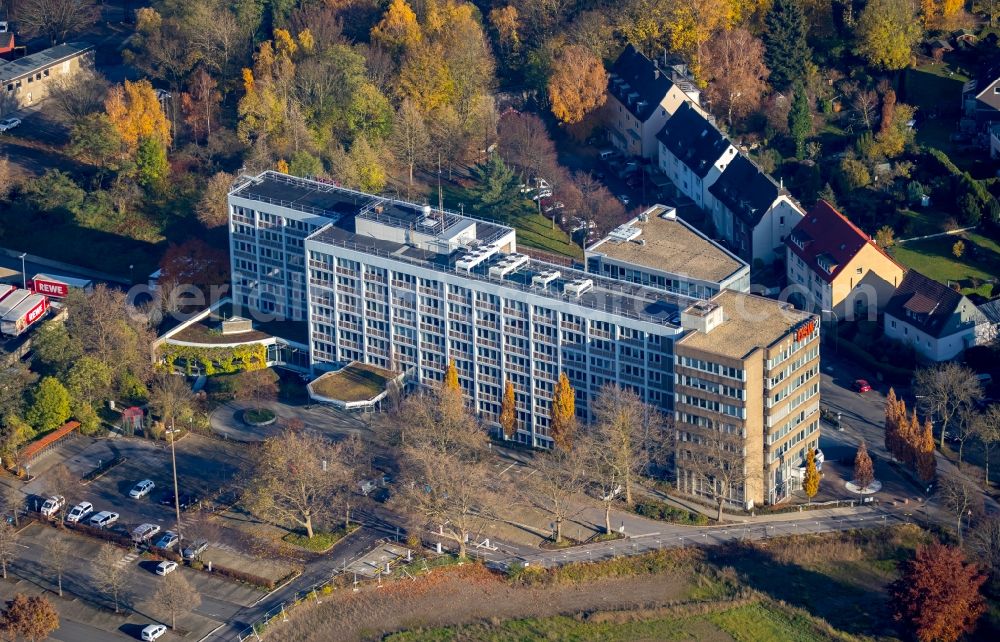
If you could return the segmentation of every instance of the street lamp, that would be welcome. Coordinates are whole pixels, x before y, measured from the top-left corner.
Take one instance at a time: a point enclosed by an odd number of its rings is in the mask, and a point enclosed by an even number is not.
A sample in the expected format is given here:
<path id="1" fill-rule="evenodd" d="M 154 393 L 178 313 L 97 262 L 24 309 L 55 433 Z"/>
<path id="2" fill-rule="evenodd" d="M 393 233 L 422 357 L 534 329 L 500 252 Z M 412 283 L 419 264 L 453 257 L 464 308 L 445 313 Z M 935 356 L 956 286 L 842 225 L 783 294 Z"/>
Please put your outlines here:
<path id="1" fill-rule="evenodd" d="M 26 275 L 26 253 L 21 253 L 19 257 L 22 263 L 22 276 L 23 288 L 27 290 Z"/>

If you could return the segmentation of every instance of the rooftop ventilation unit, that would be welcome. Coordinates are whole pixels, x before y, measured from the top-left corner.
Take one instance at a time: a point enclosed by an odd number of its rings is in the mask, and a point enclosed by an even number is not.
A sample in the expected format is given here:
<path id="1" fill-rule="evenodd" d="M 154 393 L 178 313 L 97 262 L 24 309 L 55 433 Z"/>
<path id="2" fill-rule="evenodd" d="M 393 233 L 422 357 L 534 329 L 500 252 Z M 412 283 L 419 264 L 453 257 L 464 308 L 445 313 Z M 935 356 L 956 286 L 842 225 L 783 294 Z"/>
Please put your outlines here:
<path id="1" fill-rule="evenodd" d="M 532 277 L 532 285 L 541 288 L 546 288 L 551 283 L 560 277 L 561 273 L 557 270 L 544 270 Z"/>
<path id="2" fill-rule="evenodd" d="M 676 208 L 668 206 L 664 208 L 662 213 L 660 215 L 661 218 L 665 220 L 677 220 L 677 213 Z"/>
<path id="3" fill-rule="evenodd" d="M 618 242 L 625 242 L 633 240 L 640 236 L 642 232 L 641 228 L 631 226 L 627 224 L 623 224 L 614 229 L 609 236 L 611 240 Z"/>
<path id="4" fill-rule="evenodd" d="M 438 221 L 431 216 L 424 216 L 419 222 L 419 226 L 426 228 L 432 228 L 437 227 Z"/>
<path id="5" fill-rule="evenodd" d="M 649 217 L 647 213 L 640 213 L 638 217 L 638 221 L 644 223 L 648 222 L 649 221 Z"/>
<path id="6" fill-rule="evenodd" d="M 564 290 L 565 294 L 579 298 L 581 296 L 585 293 L 593 289 L 594 284 L 592 279 L 576 279 L 566 284 Z"/>
<path id="7" fill-rule="evenodd" d="M 514 253 L 505 257 L 494 265 L 490 267 L 489 273 L 491 277 L 502 278 L 518 270 L 529 262 L 529 257 L 525 255 Z"/>
<path id="8" fill-rule="evenodd" d="M 464 254 L 457 259 L 455 264 L 457 269 L 461 269 L 470 271 L 498 252 L 500 248 L 495 244 L 490 244 L 471 251 Z"/>

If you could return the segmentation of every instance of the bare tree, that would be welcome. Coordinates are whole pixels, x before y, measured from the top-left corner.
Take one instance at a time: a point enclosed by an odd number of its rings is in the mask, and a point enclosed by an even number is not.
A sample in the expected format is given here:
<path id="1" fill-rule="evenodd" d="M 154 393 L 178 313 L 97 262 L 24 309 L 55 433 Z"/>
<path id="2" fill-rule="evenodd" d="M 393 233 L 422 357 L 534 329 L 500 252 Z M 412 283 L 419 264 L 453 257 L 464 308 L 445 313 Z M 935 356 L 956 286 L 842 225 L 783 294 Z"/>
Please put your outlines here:
<path id="1" fill-rule="evenodd" d="M 975 435 L 983 447 L 984 453 L 985 476 L 984 481 L 986 488 L 990 487 L 989 467 L 993 449 L 1000 441 L 1000 405 L 992 404 L 987 410 L 980 415 L 974 425 Z"/>
<path id="2" fill-rule="evenodd" d="M 879 99 L 878 95 L 875 91 L 861 88 L 854 91 L 851 96 L 851 105 L 854 111 L 856 119 L 863 124 L 866 130 L 871 130 L 875 119 L 879 103 Z"/>
<path id="3" fill-rule="evenodd" d="M 939 491 L 943 505 L 956 519 L 956 530 L 960 546 L 963 540 L 963 520 L 970 524 L 973 517 L 981 513 L 983 508 L 983 497 L 980 489 L 960 475 L 956 475 L 943 478 L 940 484 Z"/>
<path id="4" fill-rule="evenodd" d="M 563 524 L 576 509 L 577 504 L 573 500 L 582 490 L 586 479 L 588 462 L 586 456 L 586 450 L 574 448 L 568 452 L 556 448 L 551 453 L 537 453 L 532 461 L 532 466 L 535 470 L 528 478 L 528 483 L 519 489 L 528 504 L 540 509 L 551 515 L 554 524 L 553 537 L 555 544 L 561 544 Z"/>
<path id="5" fill-rule="evenodd" d="M 157 589 L 149 601 L 149 608 L 155 612 L 164 614 L 170 618 L 170 629 L 176 629 L 176 619 L 178 615 L 193 611 L 201 604 L 201 597 L 197 590 L 190 584 L 181 572 L 177 571 L 169 574 L 161 580 Z"/>
<path id="6" fill-rule="evenodd" d="M 594 427 L 598 439 L 603 443 L 608 463 L 616 472 L 616 476 L 623 485 L 626 505 L 631 508 L 634 503 L 633 491 L 636 479 L 646 468 L 650 458 L 649 446 L 651 441 L 646 438 L 650 432 L 660 434 L 665 423 L 661 414 L 643 402 L 634 391 L 609 385 L 602 389 L 594 405 L 596 420 Z"/>
<path id="7" fill-rule="evenodd" d="M 193 410 L 194 394 L 183 376 L 170 374 L 157 377 L 151 386 L 149 401 L 150 405 L 167 427 L 171 427 L 177 422 L 183 422 L 192 416 Z"/>
<path id="8" fill-rule="evenodd" d="M 0 500 L 2 503 L 4 513 L 9 512 L 13 520 L 13 526 L 18 527 L 21 512 L 25 504 L 25 496 L 19 489 L 11 485 L 4 485 L 0 491 Z"/>
<path id="9" fill-rule="evenodd" d="M 330 513 L 331 504 L 343 482 L 349 468 L 345 460 L 342 445 L 335 444 L 317 435 L 303 431 L 288 431 L 280 436 L 267 439 L 256 454 L 244 501 L 251 512 L 264 518 L 301 527 L 308 538 L 313 538 L 316 522 Z"/>
<path id="10" fill-rule="evenodd" d="M 692 475 L 690 492 L 694 494 L 703 493 L 711 497 L 718 505 L 718 520 L 722 521 L 724 504 L 728 500 L 737 499 L 743 495 L 745 483 L 753 476 L 748 466 L 745 450 L 745 439 L 743 434 L 729 431 L 723 427 L 711 427 L 692 434 L 692 441 L 678 442 L 677 469 L 689 471 Z"/>
<path id="11" fill-rule="evenodd" d="M 95 23 L 99 16 L 99 11 L 93 0 L 22 0 L 18 9 L 18 21 L 22 30 L 28 34 L 47 37 L 52 45 L 65 41 L 68 35 L 83 31 Z"/>
<path id="12" fill-rule="evenodd" d="M 73 549 L 72 544 L 66 537 L 57 537 L 48 547 L 46 551 L 45 562 L 49 569 L 56 577 L 57 581 L 58 595 L 63 597 L 63 576 L 65 572 Z"/>
<path id="13" fill-rule="evenodd" d="M 949 423 L 956 417 L 963 408 L 971 407 L 976 401 L 982 398 L 982 388 L 973 371 L 966 367 L 952 362 L 948 362 L 938 366 L 917 370 L 914 380 L 914 387 L 919 407 L 927 414 L 933 415 L 940 424 L 940 446 L 943 448 Z"/>
<path id="14" fill-rule="evenodd" d="M 109 84 L 102 74 L 92 70 L 83 69 L 75 74 L 65 74 L 54 79 L 50 82 L 48 100 L 53 107 L 56 115 L 61 121 L 71 126 L 82 121 L 86 116 L 104 109 L 104 102 L 108 92 Z"/>
<path id="15" fill-rule="evenodd" d="M 278 394 L 277 376 L 271 369 L 256 369 L 243 372 L 238 375 L 236 389 L 236 397 L 249 402 L 256 411 L 261 411 L 266 402 L 276 399 Z"/>
<path id="16" fill-rule="evenodd" d="M 407 98 L 401 105 L 396 115 L 391 136 L 388 142 L 393 153 L 408 169 L 408 185 L 412 186 L 415 169 L 424 164 L 428 159 L 431 141 L 424 119 L 418 108 Z"/>
<path id="17" fill-rule="evenodd" d="M 612 463 L 606 452 L 603 441 L 596 437 L 593 431 L 586 431 L 578 437 L 573 449 L 575 453 L 579 452 L 586 459 L 586 475 L 585 482 L 600 501 L 604 509 L 604 528 L 605 534 L 611 534 L 612 530 L 610 514 L 613 505 L 622 490 L 621 480 L 618 476 L 617 468 Z"/>
<path id="18" fill-rule="evenodd" d="M 714 104 L 726 111 L 726 120 L 731 126 L 734 119 L 742 119 L 760 106 L 763 97 L 767 90 L 767 79 L 770 73 L 764 62 L 764 47 L 762 42 L 745 29 L 738 28 L 730 30 L 720 30 L 706 43 L 705 54 L 700 66 L 709 74 L 708 93 Z"/>
<path id="19" fill-rule="evenodd" d="M 128 567 L 120 562 L 123 555 L 122 551 L 110 544 L 103 544 L 92 566 L 92 578 L 95 588 L 113 601 L 116 614 L 120 612 L 121 599 L 127 587 L 127 581 Z"/>
<path id="20" fill-rule="evenodd" d="M 951 434 L 952 439 L 959 444 L 957 464 L 960 470 L 962 468 L 964 448 L 967 441 L 977 435 L 979 425 L 981 421 L 981 417 L 979 413 L 971 407 L 967 406 L 960 409 L 953 424 L 953 428 Z"/>
<path id="21" fill-rule="evenodd" d="M 990 516 L 980 519 L 970 534 L 972 545 L 983 565 L 993 576 L 994 581 L 998 581 L 997 573 L 1000 569 L 1000 517 Z"/>
<path id="22" fill-rule="evenodd" d="M 80 482 L 80 478 L 72 473 L 65 464 L 60 464 L 52 469 L 46 476 L 47 486 L 51 494 L 65 497 L 69 492 L 78 486 Z M 65 504 L 59 510 L 57 515 L 60 515 L 66 509 Z"/>
<path id="23" fill-rule="evenodd" d="M 3 579 L 7 579 L 7 574 L 8 566 L 16 556 L 17 542 L 17 532 L 14 527 L 5 520 L 0 521 L 0 573 Z"/>

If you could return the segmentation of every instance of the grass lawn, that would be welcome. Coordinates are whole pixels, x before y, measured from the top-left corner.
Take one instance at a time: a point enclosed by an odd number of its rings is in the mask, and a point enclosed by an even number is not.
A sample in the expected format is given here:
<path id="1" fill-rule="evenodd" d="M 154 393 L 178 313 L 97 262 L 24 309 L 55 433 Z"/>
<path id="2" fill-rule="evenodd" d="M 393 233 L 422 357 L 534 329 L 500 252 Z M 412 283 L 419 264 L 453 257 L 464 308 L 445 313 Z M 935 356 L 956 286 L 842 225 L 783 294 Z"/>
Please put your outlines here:
<path id="1" fill-rule="evenodd" d="M 927 110 L 935 110 L 941 108 L 944 97 L 954 97 L 953 106 L 955 110 L 959 110 L 962 86 L 970 77 L 955 71 L 946 63 L 925 64 L 915 69 L 909 69 L 905 70 L 904 83 L 905 90 L 902 102 Z"/>
<path id="2" fill-rule="evenodd" d="M 283 541 L 306 549 L 312 552 L 319 553 L 326 552 L 342 539 L 359 528 L 359 524 L 352 524 L 348 530 L 340 528 L 332 532 L 328 532 L 314 531 L 314 536 L 310 539 L 303 533 L 298 531 L 289 533 L 282 538 Z"/>
<path id="3" fill-rule="evenodd" d="M 275 413 L 269 409 L 265 408 L 260 409 L 248 409 L 244 411 L 243 416 L 246 421 L 252 423 L 261 423 L 273 420 L 275 417 Z"/>
<path id="4" fill-rule="evenodd" d="M 915 269 L 927 276 L 943 283 L 954 281 L 960 282 L 964 293 L 983 290 L 984 286 L 973 286 L 971 279 L 987 280 L 1000 276 L 1000 244 L 980 234 L 968 232 L 963 234 L 907 243 L 889 249 L 894 258 L 906 267 Z M 951 248 L 960 237 L 966 243 L 966 253 L 960 258 L 955 258 Z"/>
<path id="5" fill-rule="evenodd" d="M 945 231 L 944 222 L 949 218 L 949 214 L 933 209 L 921 208 L 917 210 L 908 209 L 899 211 L 906 221 L 904 226 L 896 235 L 903 238 L 916 237 L 934 234 Z"/>
<path id="6" fill-rule="evenodd" d="M 348 402 L 363 401 L 368 400 L 383 392 L 388 381 L 395 377 L 392 372 L 371 365 L 354 363 L 336 372 L 324 374 L 310 385 L 315 393 L 327 398 Z"/>

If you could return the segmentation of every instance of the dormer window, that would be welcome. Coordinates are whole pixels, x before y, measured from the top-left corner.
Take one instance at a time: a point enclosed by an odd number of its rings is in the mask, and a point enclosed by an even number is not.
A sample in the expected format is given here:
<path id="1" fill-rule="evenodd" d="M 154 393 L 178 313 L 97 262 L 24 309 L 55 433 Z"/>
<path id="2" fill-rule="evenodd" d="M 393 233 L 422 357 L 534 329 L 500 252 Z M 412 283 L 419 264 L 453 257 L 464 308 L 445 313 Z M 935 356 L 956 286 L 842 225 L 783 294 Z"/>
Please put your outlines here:
<path id="1" fill-rule="evenodd" d="M 816 257 L 818 266 L 829 274 L 832 274 L 838 266 L 837 262 L 829 254 L 822 254 Z"/>

